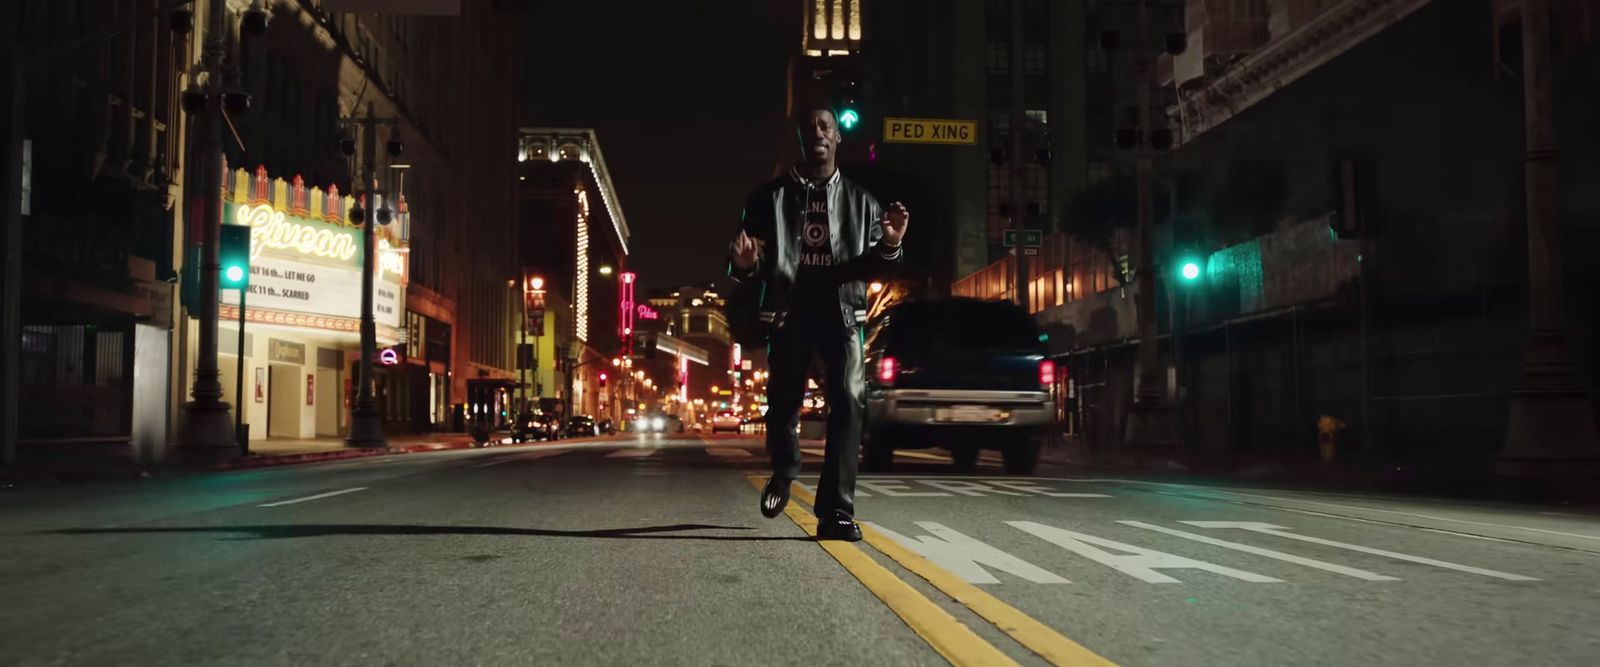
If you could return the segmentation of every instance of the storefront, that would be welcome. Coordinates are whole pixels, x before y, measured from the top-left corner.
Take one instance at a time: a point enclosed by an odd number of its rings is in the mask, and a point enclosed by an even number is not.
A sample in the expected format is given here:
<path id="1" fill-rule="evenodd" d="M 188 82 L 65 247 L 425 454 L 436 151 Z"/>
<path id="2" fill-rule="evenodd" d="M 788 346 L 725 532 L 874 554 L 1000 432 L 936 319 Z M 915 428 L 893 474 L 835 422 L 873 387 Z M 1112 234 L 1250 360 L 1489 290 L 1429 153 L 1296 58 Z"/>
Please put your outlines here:
<path id="1" fill-rule="evenodd" d="M 223 290 L 219 326 L 219 363 L 226 402 L 244 406 L 251 439 L 337 437 L 347 433 L 360 345 L 359 336 L 364 229 L 348 224 L 347 212 L 356 202 L 355 198 L 304 186 L 297 176 L 292 183 L 270 178 L 263 168 L 252 174 L 240 169 L 227 175 L 223 208 L 224 224 L 251 227 L 250 289 L 245 304 L 243 383 L 240 382 L 239 292 Z M 379 359 L 374 359 L 376 403 L 387 413 L 394 409 L 395 366 L 404 322 L 407 261 L 401 223 L 378 228 L 378 252 L 373 297 Z"/>

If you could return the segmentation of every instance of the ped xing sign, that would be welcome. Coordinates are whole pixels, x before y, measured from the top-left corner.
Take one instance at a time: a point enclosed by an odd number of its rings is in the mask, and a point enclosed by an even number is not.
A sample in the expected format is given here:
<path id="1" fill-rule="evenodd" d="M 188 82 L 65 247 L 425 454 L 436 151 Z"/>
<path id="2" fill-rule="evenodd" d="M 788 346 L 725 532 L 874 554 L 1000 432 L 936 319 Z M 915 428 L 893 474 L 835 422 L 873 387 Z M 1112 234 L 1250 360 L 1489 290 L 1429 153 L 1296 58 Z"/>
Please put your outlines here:
<path id="1" fill-rule="evenodd" d="M 963 145 L 975 145 L 977 140 L 977 126 L 976 121 L 939 119 L 884 118 L 883 141 L 890 143 Z"/>

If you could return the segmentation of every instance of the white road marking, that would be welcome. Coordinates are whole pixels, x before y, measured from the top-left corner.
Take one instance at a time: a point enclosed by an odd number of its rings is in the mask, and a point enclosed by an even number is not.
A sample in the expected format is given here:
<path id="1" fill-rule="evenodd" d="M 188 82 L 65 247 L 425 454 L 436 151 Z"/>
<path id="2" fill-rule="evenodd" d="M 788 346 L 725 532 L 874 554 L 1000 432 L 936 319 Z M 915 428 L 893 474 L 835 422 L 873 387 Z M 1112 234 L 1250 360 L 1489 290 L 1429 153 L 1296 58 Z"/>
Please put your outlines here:
<path id="1" fill-rule="evenodd" d="M 992 546 L 934 522 L 915 522 L 933 536 L 907 537 L 876 524 L 868 525 L 902 545 L 973 584 L 1000 584 L 1000 580 L 982 566 L 987 566 L 1038 584 L 1067 584 L 1071 581 Z"/>
<path id="2" fill-rule="evenodd" d="M 258 507 L 267 508 L 294 504 L 357 492 L 366 490 L 371 487 L 358 487 L 320 494 L 294 499 L 281 501 L 259 505 Z"/>
<path id="3" fill-rule="evenodd" d="M 951 494 L 943 492 L 917 492 L 911 491 L 905 482 L 898 480 L 882 479 L 880 480 L 858 480 L 857 485 L 866 487 L 876 493 L 891 497 L 950 497 Z M 891 486 L 898 486 L 903 488 L 891 488 Z"/>
<path id="4" fill-rule="evenodd" d="M 929 480 L 922 483 L 965 496 L 983 497 L 989 494 L 995 494 L 1011 496 L 1023 496 L 1027 494 L 997 489 L 985 484 L 963 480 Z"/>
<path id="5" fill-rule="evenodd" d="M 1249 553 L 1369 581 L 1399 581 L 1400 578 L 1371 572 L 1254 546 L 1217 539 L 1202 535 L 1132 520 L 1122 520 L 1117 523 L 1154 531 L 1202 543 Z"/>
<path id="6" fill-rule="evenodd" d="M 1010 479 L 990 482 L 995 485 L 1050 497 L 1069 498 L 1108 498 L 1112 496 L 1106 494 L 1090 493 L 1063 493 L 1051 491 L 1046 487 L 1023 480 Z"/>
<path id="7" fill-rule="evenodd" d="M 705 451 L 710 455 L 716 457 L 721 458 L 740 459 L 753 458 L 754 454 L 748 449 L 725 447 L 707 447 Z"/>
<path id="8" fill-rule="evenodd" d="M 646 458 L 652 456 L 658 452 L 660 448 L 650 448 L 646 449 L 622 449 L 608 454 L 606 458 Z"/>
<path id="9" fill-rule="evenodd" d="M 1266 499 L 1280 502 L 1299 503 L 1347 510 L 1364 511 L 1478 526 L 1517 530 L 1589 540 L 1600 541 L 1600 536 L 1490 522 L 1486 522 L 1394 510 L 1348 505 L 1305 499 L 1246 492 L 1217 487 L 1210 487 L 1138 480 L 1107 478 L 1085 478 L 1035 477 L 1034 480 L 1091 483 L 1135 484 L 1205 491 Z M 1339 518 L 1356 518 L 1343 514 L 1337 514 Z M 985 479 L 979 476 L 972 479 Z"/>
<path id="10" fill-rule="evenodd" d="M 1182 583 L 1177 579 L 1157 571 L 1161 569 L 1198 569 L 1253 583 L 1282 583 L 1280 579 L 1143 548 L 1085 534 L 1027 521 L 1008 521 L 1007 524 L 1095 561 L 1148 583 Z M 1128 553 L 1116 555 L 1097 547 L 1116 549 Z"/>
<path id="11" fill-rule="evenodd" d="M 1327 546 L 1391 558 L 1404 561 L 1430 565 L 1438 567 L 1512 581 L 1540 581 L 1535 578 L 1416 556 L 1313 537 L 1290 532 L 1290 528 L 1262 522 L 1203 521 L 1184 521 L 1180 523 L 1206 528 L 1228 528 L 1239 529 Z"/>

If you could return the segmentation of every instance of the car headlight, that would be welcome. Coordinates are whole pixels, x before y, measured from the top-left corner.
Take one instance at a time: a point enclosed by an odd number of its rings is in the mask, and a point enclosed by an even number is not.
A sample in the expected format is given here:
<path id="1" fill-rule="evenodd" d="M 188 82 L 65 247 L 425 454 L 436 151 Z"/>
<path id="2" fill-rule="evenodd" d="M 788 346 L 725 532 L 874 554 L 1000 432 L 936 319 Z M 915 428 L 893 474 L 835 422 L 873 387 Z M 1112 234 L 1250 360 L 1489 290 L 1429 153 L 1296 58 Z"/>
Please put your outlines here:
<path id="1" fill-rule="evenodd" d="M 652 422 L 654 429 L 663 429 L 665 425 L 664 419 L 657 418 Z"/>

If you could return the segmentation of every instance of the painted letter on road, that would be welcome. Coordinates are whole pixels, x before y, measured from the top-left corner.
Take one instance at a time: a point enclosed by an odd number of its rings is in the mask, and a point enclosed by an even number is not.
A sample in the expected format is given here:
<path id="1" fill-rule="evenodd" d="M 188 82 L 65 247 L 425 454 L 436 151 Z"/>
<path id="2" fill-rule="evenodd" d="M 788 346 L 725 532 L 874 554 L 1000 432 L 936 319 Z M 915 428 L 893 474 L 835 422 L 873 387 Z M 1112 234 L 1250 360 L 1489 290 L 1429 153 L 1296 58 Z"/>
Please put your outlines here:
<path id="1" fill-rule="evenodd" d="M 974 584 L 997 584 L 1001 581 L 983 567 L 985 566 L 1008 573 L 1030 582 L 1044 584 L 1067 584 L 1068 580 L 989 545 L 934 522 L 915 522 L 918 526 L 933 535 L 910 538 L 874 524 L 872 528 L 936 564 Z"/>
<path id="2" fill-rule="evenodd" d="M 1008 521 L 1009 525 L 1148 583 L 1181 583 L 1179 580 L 1157 571 L 1161 569 L 1198 569 L 1254 583 L 1281 583 L 1279 579 L 1147 549 L 1085 534 L 1026 521 Z M 1100 547 L 1124 551 L 1128 554 L 1116 554 L 1104 551 Z"/>

